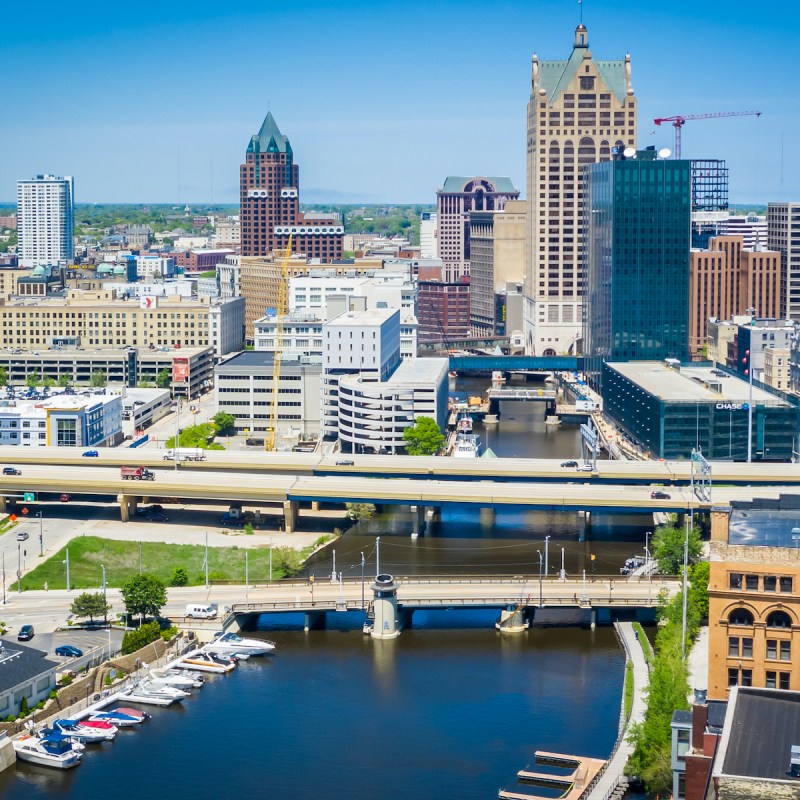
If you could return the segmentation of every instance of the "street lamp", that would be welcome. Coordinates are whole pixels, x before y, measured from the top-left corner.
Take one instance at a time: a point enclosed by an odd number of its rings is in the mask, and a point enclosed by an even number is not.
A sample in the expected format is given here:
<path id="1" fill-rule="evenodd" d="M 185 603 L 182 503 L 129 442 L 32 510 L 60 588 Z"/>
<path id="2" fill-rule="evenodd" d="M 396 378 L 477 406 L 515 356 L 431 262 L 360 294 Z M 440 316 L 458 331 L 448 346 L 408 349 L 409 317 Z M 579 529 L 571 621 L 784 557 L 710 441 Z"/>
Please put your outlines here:
<path id="1" fill-rule="evenodd" d="M 70 579 L 69 556 L 69 552 L 68 547 L 65 552 L 66 556 L 65 560 L 61 562 L 66 565 L 66 583 L 67 591 L 70 592 Z"/>
<path id="2" fill-rule="evenodd" d="M 544 573 L 546 576 L 549 575 L 549 539 L 551 538 L 548 534 L 545 538 L 545 546 L 544 569 Z"/>
<path id="3" fill-rule="evenodd" d="M 649 546 L 649 537 L 652 536 L 652 531 L 647 531 L 645 534 L 646 540 L 645 547 L 646 565 L 646 569 L 648 577 L 648 604 L 650 601 L 651 597 L 652 573 L 651 556 Z"/>
<path id="4" fill-rule="evenodd" d="M 537 550 L 539 558 L 539 608 L 542 608 L 543 603 L 542 592 L 542 575 L 543 559 L 541 551 Z"/>
<path id="5" fill-rule="evenodd" d="M 40 549 L 40 557 L 44 556 L 43 555 L 43 510 L 39 510 L 38 515 L 40 522 L 40 531 L 39 535 Z"/>
<path id="6" fill-rule="evenodd" d="M 104 604 L 104 619 L 106 623 L 108 622 L 107 617 L 107 588 L 106 571 L 104 565 L 101 564 L 102 576 L 102 584 Z M 110 658 L 110 652 L 109 655 Z"/>

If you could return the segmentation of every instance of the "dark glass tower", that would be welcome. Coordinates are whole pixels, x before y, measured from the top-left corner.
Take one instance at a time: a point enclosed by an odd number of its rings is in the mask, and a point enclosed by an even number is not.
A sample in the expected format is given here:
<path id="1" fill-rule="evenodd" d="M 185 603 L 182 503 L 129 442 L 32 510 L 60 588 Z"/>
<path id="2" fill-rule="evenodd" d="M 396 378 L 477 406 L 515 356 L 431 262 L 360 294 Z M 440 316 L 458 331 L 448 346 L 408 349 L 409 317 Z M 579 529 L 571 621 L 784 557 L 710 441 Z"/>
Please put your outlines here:
<path id="1" fill-rule="evenodd" d="M 617 156 L 617 160 L 588 166 L 587 190 L 584 197 L 587 224 L 584 240 L 586 244 L 586 296 L 583 328 L 586 369 L 590 383 L 600 390 L 602 362 L 677 359 L 688 359 L 690 214 L 691 204 L 691 162 L 687 160 L 658 160 L 655 151 L 646 150 L 637 152 L 635 159 Z"/>

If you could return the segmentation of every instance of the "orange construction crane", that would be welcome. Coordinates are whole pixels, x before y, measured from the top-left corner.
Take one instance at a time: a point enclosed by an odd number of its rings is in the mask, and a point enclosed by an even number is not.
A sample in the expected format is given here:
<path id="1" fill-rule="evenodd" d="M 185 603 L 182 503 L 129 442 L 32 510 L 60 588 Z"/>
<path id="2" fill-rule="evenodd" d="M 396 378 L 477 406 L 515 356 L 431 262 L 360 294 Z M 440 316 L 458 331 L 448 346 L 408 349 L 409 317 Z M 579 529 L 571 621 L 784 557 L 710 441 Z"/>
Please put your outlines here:
<path id="1" fill-rule="evenodd" d="M 760 116 L 762 112 L 758 111 L 742 111 L 740 112 L 723 112 L 689 115 L 677 115 L 665 118 L 655 118 L 654 121 L 657 126 L 668 122 L 672 123 L 675 129 L 675 135 L 674 154 L 676 159 L 681 158 L 681 130 L 686 121 L 742 116 Z"/>

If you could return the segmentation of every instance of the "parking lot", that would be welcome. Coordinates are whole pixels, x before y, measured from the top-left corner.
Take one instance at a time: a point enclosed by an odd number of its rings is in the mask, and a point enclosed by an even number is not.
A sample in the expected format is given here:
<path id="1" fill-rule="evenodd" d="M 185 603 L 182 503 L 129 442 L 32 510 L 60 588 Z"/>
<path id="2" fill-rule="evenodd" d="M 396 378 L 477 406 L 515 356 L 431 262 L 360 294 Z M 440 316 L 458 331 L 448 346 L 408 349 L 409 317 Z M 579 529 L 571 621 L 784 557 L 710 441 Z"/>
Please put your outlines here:
<path id="1" fill-rule="evenodd" d="M 91 661 L 97 660 L 97 656 L 108 655 L 110 641 L 111 652 L 117 652 L 120 648 L 124 631 L 113 629 L 100 629 L 90 630 L 75 628 L 70 630 L 36 633 L 32 639 L 21 644 L 46 652 L 49 658 L 63 665 L 63 668 L 78 671 Z M 61 645 L 70 645 L 82 651 L 83 655 L 77 658 L 66 657 L 55 655 L 55 648 Z M 6 637 L 6 641 L 16 641 L 16 630 L 12 630 Z"/>

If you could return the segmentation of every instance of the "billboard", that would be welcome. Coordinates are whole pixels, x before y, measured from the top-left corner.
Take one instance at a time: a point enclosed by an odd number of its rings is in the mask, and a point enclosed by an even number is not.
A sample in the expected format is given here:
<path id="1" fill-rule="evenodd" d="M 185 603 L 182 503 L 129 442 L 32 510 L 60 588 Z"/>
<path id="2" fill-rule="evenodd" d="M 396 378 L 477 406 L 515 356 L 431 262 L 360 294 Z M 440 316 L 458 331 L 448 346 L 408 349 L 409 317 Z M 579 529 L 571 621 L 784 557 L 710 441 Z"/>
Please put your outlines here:
<path id="1" fill-rule="evenodd" d="M 173 358 L 172 378 L 173 384 L 187 384 L 189 381 L 189 358 L 177 358 Z"/>

